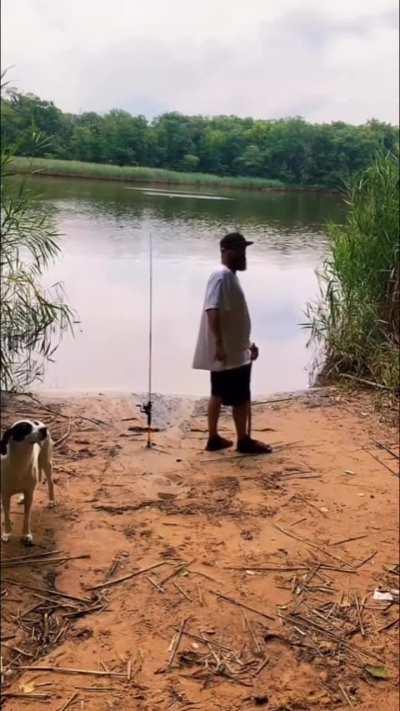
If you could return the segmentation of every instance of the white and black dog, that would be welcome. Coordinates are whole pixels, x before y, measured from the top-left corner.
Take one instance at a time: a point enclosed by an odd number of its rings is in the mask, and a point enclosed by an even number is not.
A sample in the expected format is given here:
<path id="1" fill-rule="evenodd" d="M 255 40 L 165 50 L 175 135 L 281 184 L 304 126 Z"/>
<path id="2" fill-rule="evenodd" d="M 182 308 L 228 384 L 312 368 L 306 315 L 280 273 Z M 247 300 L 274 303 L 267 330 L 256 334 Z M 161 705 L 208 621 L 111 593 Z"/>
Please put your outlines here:
<path id="1" fill-rule="evenodd" d="M 0 442 L 1 466 L 1 497 L 4 514 L 4 532 L 1 537 L 4 542 L 8 541 L 11 533 L 10 508 L 10 500 L 13 495 L 22 494 L 24 507 L 23 540 L 27 545 L 31 545 L 33 541 L 30 525 L 31 512 L 34 492 L 37 482 L 41 480 L 43 471 L 47 481 L 50 507 L 55 505 L 52 475 L 52 454 L 53 444 L 48 429 L 41 421 L 19 420 L 4 432 Z"/>

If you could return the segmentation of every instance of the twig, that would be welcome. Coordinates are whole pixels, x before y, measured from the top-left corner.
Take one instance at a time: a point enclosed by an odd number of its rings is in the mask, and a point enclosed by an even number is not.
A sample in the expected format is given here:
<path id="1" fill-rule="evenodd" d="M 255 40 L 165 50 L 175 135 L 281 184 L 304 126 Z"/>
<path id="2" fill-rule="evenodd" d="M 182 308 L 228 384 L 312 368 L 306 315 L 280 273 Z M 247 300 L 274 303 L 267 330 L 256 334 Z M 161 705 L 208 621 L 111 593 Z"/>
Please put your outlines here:
<path id="1" fill-rule="evenodd" d="M 327 570 L 338 572 L 346 574 L 357 574 L 357 570 L 349 570 L 344 568 L 340 568 L 332 565 L 322 563 L 321 566 L 322 569 Z"/>
<path id="2" fill-rule="evenodd" d="M 394 475 L 399 476 L 399 473 L 395 471 L 379 458 L 375 455 L 369 450 L 364 447 L 364 451 L 368 454 L 375 460 L 383 466 Z"/>
<path id="3" fill-rule="evenodd" d="M 106 608 L 104 604 L 98 604 L 91 607 L 87 607 L 79 610 L 75 610 L 72 612 L 63 614 L 62 616 L 69 619 L 72 618 L 76 618 L 98 611 L 102 611 Z"/>
<path id="4" fill-rule="evenodd" d="M 190 564 L 194 562 L 194 560 L 191 561 L 191 562 L 180 565 L 175 568 L 173 572 L 160 581 L 159 585 L 162 587 L 167 582 L 178 575 L 190 565 Z"/>
<path id="5" fill-rule="evenodd" d="M 76 689 L 87 692 L 92 692 L 96 693 L 101 692 L 120 692 L 120 690 L 115 687 L 93 687 L 75 686 Z M 133 684 L 137 688 L 144 688 L 142 687 L 138 687 L 138 685 Z"/>
<path id="6" fill-rule="evenodd" d="M 0 568 L 16 567 L 24 565 L 34 565 L 38 564 L 42 565 L 49 564 L 55 564 L 62 563 L 73 560 L 84 559 L 89 559 L 91 556 L 88 554 L 83 554 L 83 555 L 63 557 L 61 558 L 42 559 L 30 558 L 32 559 L 16 562 L 9 562 L 5 561 L 0 563 Z"/>
<path id="7" fill-rule="evenodd" d="M 372 440 L 376 445 L 378 447 L 382 449 L 383 449 L 390 454 L 395 458 L 399 460 L 400 460 L 400 456 L 394 452 L 388 447 L 382 443 L 378 441 L 374 440 Z"/>
<path id="8" fill-rule="evenodd" d="M 242 615 L 247 629 L 256 652 L 259 655 L 261 652 L 261 648 L 259 643 L 247 617 L 245 613 L 243 611 Z"/>
<path id="9" fill-rule="evenodd" d="M 342 563 L 350 568 L 354 567 L 350 563 L 330 553 L 323 548 L 291 532 L 287 531 L 274 522 L 273 526 L 282 533 L 301 542 L 314 548 L 320 551 L 327 556 L 334 559 L 334 560 L 338 560 Z"/>
<path id="10" fill-rule="evenodd" d="M 71 419 L 88 421 L 92 423 L 97 425 L 101 424 L 107 426 L 110 424 L 96 418 L 91 418 L 81 415 L 68 415 L 61 412 L 53 409 L 45 404 L 37 398 L 29 393 L 24 393 L 24 395 L 41 406 L 45 411 L 49 412 L 57 417 L 60 417 L 64 419 Z"/>
<path id="11" fill-rule="evenodd" d="M 323 511 L 321 511 L 319 507 L 304 497 L 299 494 L 294 494 L 296 495 L 292 498 L 295 498 L 301 501 L 307 505 L 308 505 L 314 509 L 321 515 L 325 517 L 326 517 L 326 513 Z"/>
<path id="12" fill-rule="evenodd" d="M 168 670 L 172 665 L 174 660 L 181 640 L 184 630 L 185 625 L 189 618 L 184 618 L 181 623 L 181 625 L 173 647 L 167 667 Z"/>
<path id="13" fill-rule="evenodd" d="M 204 599 L 202 591 L 199 584 L 197 584 L 197 590 L 199 602 L 200 606 L 204 607 Z"/>
<path id="14" fill-rule="evenodd" d="M 40 602 L 29 608 L 24 612 L 19 614 L 19 620 L 21 621 L 26 617 L 37 610 L 43 606 L 43 602 Z M 54 600 L 54 604 L 52 608 L 52 609 L 56 609 L 58 606 L 58 602 Z M 48 611 L 50 608 L 48 605 L 47 607 Z"/>
<path id="15" fill-rule="evenodd" d="M 211 645 L 217 647 L 222 650 L 228 652 L 232 653 L 232 649 L 225 646 L 214 640 L 210 640 L 195 634 L 184 631 L 183 635 L 202 643 L 207 646 L 207 645 Z M 173 628 L 177 631 L 178 631 L 178 628 Z"/>
<path id="16" fill-rule="evenodd" d="M 253 676 L 258 676 L 260 673 L 265 667 L 269 662 L 269 658 L 266 658 L 260 665 L 254 673 Z"/>
<path id="17" fill-rule="evenodd" d="M 71 419 L 70 417 L 67 430 L 65 434 L 59 439 L 55 442 L 54 443 L 54 448 L 56 448 L 60 446 L 69 436 L 71 432 Z"/>
<path id="18" fill-rule="evenodd" d="M 36 554 L 33 557 L 32 553 L 21 556 L 10 558 L 2 558 L 1 562 L 2 564 L 7 563 L 11 563 L 28 560 L 32 558 L 36 559 L 58 554 L 64 552 L 60 549 L 58 550 L 51 551 L 44 553 Z"/>
<path id="19" fill-rule="evenodd" d="M 276 399 L 271 399 L 263 401 L 252 401 L 252 406 L 268 404 L 270 404 L 289 401 L 297 399 L 303 396 L 303 394 L 298 394 L 300 395 L 293 395 L 289 397 L 287 397 Z"/>
<path id="20" fill-rule="evenodd" d="M 200 576 L 205 578 L 219 585 L 223 584 L 222 583 L 214 578 L 213 578 L 207 574 L 204 573 L 204 572 L 191 569 L 191 570 L 186 571 L 190 574 L 192 574 Z"/>
<path id="21" fill-rule="evenodd" d="M 62 674 L 79 674 L 83 675 L 106 676 L 113 676 L 122 678 L 126 677 L 125 673 L 110 671 L 92 670 L 69 668 L 60 667 L 44 666 L 19 666 L 18 668 L 19 670 L 40 672 L 52 672 Z"/>
<path id="22" fill-rule="evenodd" d="M 75 692 L 63 705 L 58 711 L 66 711 L 67 708 L 75 701 L 78 696 L 78 692 Z"/>
<path id="23" fill-rule="evenodd" d="M 371 554 L 365 559 L 356 565 L 354 566 L 357 570 L 360 568 L 375 557 L 378 551 L 375 551 Z"/>
<path id="24" fill-rule="evenodd" d="M 145 576 L 148 581 L 155 587 L 158 591 L 159 592 L 163 593 L 164 591 L 162 587 L 155 581 L 149 576 Z"/>
<path id="25" fill-rule="evenodd" d="M 289 572 L 302 571 L 306 571 L 310 568 L 307 566 L 286 567 L 270 566 L 263 566 L 261 567 L 248 566 L 244 567 L 226 567 L 225 570 L 245 571 L 268 572 Z"/>
<path id="26" fill-rule="evenodd" d="M 192 602 L 192 598 L 175 582 L 173 584 L 175 588 L 177 588 L 180 593 L 189 601 Z"/>
<path id="27" fill-rule="evenodd" d="M 400 622 L 400 618 L 397 618 L 384 626 L 377 629 L 376 632 L 380 633 L 381 632 L 386 630 L 390 628 L 396 624 Z"/>
<path id="28" fill-rule="evenodd" d="M 356 536 L 344 539 L 339 540 L 329 544 L 330 546 L 334 546 L 342 544 L 353 541 L 360 540 L 367 537 L 367 534 L 363 534 L 363 535 Z"/>
<path id="29" fill-rule="evenodd" d="M 339 682 L 338 686 L 341 692 L 344 699 L 350 707 L 353 707 L 354 705 L 351 700 L 348 694 L 342 685 Z"/>
<path id="30" fill-rule="evenodd" d="M 362 378 L 357 377 L 349 374 L 344 373 L 340 373 L 339 376 L 347 379 L 356 381 L 357 382 L 381 389 L 392 392 L 394 392 L 394 388 L 386 386 L 382 384 Z"/>
<path id="31" fill-rule="evenodd" d="M 90 587 L 86 588 L 89 591 L 91 591 L 108 587 L 115 585 L 124 581 L 140 575 L 141 574 L 162 566 L 166 564 L 166 561 L 162 561 L 151 566 L 141 569 L 138 571 L 134 572 L 122 577 Z"/>
<path id="32" fill-rule="evenodd" d="M 365 637 L 365 630 L 363 626 L 362 617 L 362 613 L 359 601 L 357 591 L 354 595 L 355 602 L 356 606 L 358 621 L 359 621 L 360 631 L 362 636 Z"/>
<path id="33" fill-rule="evenodd" d="M 304 517 L 290 524 L 290 527 L 292 527 L 299 524 L 300 523 L 305 521 L 307 517 Z"/>
<path id="34" fill-rule="evenodd" d="M 117 568 L 121 561 L 120 557 L 116 556 L 112 562 L 110 566 L 110 567 L 106 573 L 105 578 L 107 581 L 114 574 Z"/>
<path id="35" fill-rule="evenodd" d="M 1 694 L 2 698 L 30 699 L 38 699 L 47 700 L 53 697 L 48 693 L 28 693 L 8 692 L 6 691 Z"/>
<path id="36" fill-rule="evenodd" d="M 274 620 L 273 617 L 265 613 L 255 609 L 249 606 L 230 597 L 223 595 L 212 590 L 208 589 L 208 592 L 230 603 L 248 610 L 249 611 L 259 615 L 265 618 L 270 620 Z"/>
<path id="37" fill-rule="evenodd" d="M 90 599 L 77 597 L 57 590 L 38 588 L 21 582 L 6 578 L 4 578 L 2 582 L 15 585 L 21 588 L 30 590 L 34 592 L 49 594 L 59 596 L 85 604 L 91 603 L 93 601 Z"/>
<path id="38" fill-rule="evenodd" d="M 35 655 L 20 649 L 14 646 L 12 646 L 2 641 L 1 646 L 6 648 L 17 653 L 27 657 L 29 658 L 33 658 L 36 656 Z"/>

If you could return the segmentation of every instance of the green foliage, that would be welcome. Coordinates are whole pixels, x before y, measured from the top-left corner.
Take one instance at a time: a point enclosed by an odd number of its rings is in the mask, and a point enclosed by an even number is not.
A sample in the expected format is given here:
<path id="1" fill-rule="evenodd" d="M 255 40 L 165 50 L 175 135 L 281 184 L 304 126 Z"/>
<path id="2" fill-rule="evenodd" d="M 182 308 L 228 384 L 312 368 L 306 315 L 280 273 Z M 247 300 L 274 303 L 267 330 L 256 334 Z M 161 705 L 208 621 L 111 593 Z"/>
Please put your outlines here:
<path id="1" fill-rule="evenodd" d="M 158 168 L 118 166 L 112 165 L 65 160 L 14 157 L 13 162 L 13 170 L 18 173 L 31 173 L 32 171 L 46 175 L 75 177 L 139 182 L 144 183 L 152 183 L 156 182 L 173 185 L 186 184 L 207 186 L 246 188 L 260 190 L 267 188 L 284 189 L 284 184 L 279 181 L 248 177 L 222 177 L 211 174 L 180 172 Z"/>
<path id="2" fill-rule="evenodd" d="M 88 112 L 78 115 L 64 114 L 51 102 L 46 102 L 31 94 L 22 94 L 12 90 L 2 100 L 2 120 L 1 131 L 3 145 L 15 146 L 15 155 L 54 158 L 123 166 L 134 166 L 235 177 L 236 176 L 275 180 L 285 184 L 336 188 L 357 172 L 369 166 L 378 150 L 394 151 L 398 140 L 396 128 L 373 119 L 360 127 L 338 122 L 327 124 L 309 124 L 299 117 L 276 120 L 257 120 L 232 116 L 187 116 L 173 111 L 148 122 L 144 116 L 133 116 L 125 111 L 114 109 L 104 115 Z M 36 131 L 47 138 L 47 145 L 40 148 L 31 140 Z"/>
<path id="3" fill-rule="evenodd" d="M 35 198 L 23 181 L 18 187 L 10 187 L 8 179 L 12 166 L 9 156 L 1 154 L 1 231 L 2 237 L 0 259 L 0 316 L 1 320 L 0 343 L 0 385 L 3 390 L 12 390 L 26 386 L 42 375 L 44 361 L 51 359 L 63 330 L 71 326 L 72 312 L 63 301 L 61 284 L 56 284 L 45 290 L 41 285 L 41 277 L 49 262 L 59 254 L 58 236 L 55 231 L 47 208 Z"/>
<path id="4" fill-rule="evenodd" d="M 399 184 L 398 155 L 386 154 L 377 158 L 373 164 L 353 181 L 347 192 L 349 208 L 346 223 L 342 226 L 330 226 L 329 232 L 331 251 L 325 262 L 320 276 L 321 298 L 319 303 L 309 305 L 307 315 L 313 337 L 323 342 L 325 354 L 324 376 L 331 377 L 341 373 L 348 373 L 366 377 L 393 388 L 399 385 L 399 204 L 398 196 Z"/>

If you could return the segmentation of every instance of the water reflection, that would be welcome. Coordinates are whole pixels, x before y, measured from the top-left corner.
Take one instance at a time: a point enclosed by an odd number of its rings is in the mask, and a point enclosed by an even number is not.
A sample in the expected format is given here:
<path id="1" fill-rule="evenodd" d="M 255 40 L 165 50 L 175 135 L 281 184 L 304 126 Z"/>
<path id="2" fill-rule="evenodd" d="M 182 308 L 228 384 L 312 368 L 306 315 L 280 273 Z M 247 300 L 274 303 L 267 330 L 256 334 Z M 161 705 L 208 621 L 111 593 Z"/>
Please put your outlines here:
<path id="1" fill-rule="evenodd" d="M 307 366 L 311 359 L 305 347 L 307 334 L 297 325 L 304 320 L 304 304 L 316 294 L 317 286 L 314 272 L 326 252 L 325 221 L 342 221 L 345 208 L 335 197 L 310 194 L 217 192 L 233 200 L 172 200 L 156 191 L 153 195 L 128 189 L 124 184 L 93 181 L 38 178 L 33 184 L 55 208 L 58 227 L 63 234 L 63 255 L 47 275 L 48 283 L 63 279 L 69 302 L 77 309 L 82 323 L 74 339 L 66 336 L 56 355 L 56 362 L 48 366 L 43 387 L 73 390 L 120 390 L 141 391 L 145 389 L 147 368 L 148 264 L 147 246 L 149 231 L 153 236 L 154 257 L 154 388 L 162 393 L 203 394 L 208 391 L 208 375 L 190 369 L 206 281 L 210 272 L 218 263 L 218 240 L 228 229 L 239 228 L 256 243 L 249 250 L 248 271 L 240 277 L 247 296 L 252 317 L 254 338 L 260 346 L 261 354 L 254 370 L 254 391 L 260 393 L 305 387 L 308 381 Z"/>

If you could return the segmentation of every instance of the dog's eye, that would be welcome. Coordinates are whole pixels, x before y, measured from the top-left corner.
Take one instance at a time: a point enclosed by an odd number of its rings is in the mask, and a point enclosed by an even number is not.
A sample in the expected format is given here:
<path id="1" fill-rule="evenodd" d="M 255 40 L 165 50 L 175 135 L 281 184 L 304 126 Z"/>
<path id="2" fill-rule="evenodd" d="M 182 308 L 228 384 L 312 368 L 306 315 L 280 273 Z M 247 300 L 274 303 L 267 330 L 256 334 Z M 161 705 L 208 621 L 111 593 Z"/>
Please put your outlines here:
<path id="1" fill-rule="evenodd" d="M 21 422 L 12 427 L 11 432 L 12 439 L 16 441 L 22 441 L 26 437 L 32 432 L 32 424 L 28 422 Z"/>

